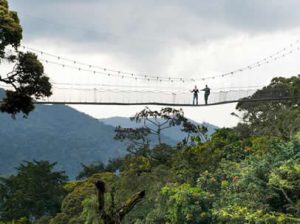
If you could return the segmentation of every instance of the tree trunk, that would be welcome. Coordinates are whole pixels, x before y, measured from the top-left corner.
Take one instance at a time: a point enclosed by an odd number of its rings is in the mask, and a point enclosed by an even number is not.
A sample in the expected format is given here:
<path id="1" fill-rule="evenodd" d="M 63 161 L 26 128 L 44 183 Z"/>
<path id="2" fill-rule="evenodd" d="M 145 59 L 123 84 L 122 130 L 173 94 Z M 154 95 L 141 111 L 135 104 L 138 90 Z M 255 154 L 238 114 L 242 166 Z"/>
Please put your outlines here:
<path id="1" fill-rule="evenodd" d="M 106 214 L 105 209 L 105 200 L 104 196 L 105 190 L 105 183 L 100 180 L 95 183 L 95 185 L 97 189 L 98 207 L 98 211 L 101 217 L 101 218 L 104 222 L 104 224 L 121 224 L 122 220 L 124 219 L 125 215 L 129 213 L 137 203 L 143 199 L 145 195 L 145 191 L 141 191 L 133 195 L 130 199 L 126 201 L 126 203 L 122 206 L 115 212 L 114 213 L 112 209 L 112 214 Z"/>

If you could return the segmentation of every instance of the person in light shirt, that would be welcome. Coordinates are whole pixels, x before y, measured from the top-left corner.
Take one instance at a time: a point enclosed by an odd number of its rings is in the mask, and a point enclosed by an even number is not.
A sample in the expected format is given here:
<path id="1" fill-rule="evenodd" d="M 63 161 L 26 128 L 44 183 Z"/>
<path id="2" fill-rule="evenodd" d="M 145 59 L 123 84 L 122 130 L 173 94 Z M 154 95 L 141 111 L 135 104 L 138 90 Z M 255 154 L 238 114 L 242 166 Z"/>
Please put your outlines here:
<path id="1" fill-rule="evenodd" d="M 199 91 L 196 85 L 195 85 L 194 89 L 191 91 L 193 94 L 193 105 L 196 105 L 194 104 L 198 105 L 198 95 Z"/>

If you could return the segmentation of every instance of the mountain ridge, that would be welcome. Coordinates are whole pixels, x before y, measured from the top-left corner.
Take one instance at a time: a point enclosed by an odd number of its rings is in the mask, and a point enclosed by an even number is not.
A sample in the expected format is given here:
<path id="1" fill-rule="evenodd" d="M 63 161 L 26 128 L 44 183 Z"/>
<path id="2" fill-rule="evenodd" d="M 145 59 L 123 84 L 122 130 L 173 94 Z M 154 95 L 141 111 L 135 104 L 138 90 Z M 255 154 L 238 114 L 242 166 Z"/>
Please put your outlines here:
<path id="1" fill-rule="evenodd" d="M 15 172 L 14 166 L 16 168 L 21 161 L 42 160 L 47 160 L 58 163 L 56 167 L 61 170 L 65 170 L 72 180 L 77 175 L 81 169 L 81 163 L 88 164 L 100 161 L 106 163 L 110 159 L 125 155 L 127 146 L 126 142 L 120 142 L 113 139 L 115 127 L 110 125 L 105 124 L 97 119 L 64 105 L 37 105 L 34 111 L 29 114 L 28 118 L 24 118 L 19 113 L 14 120 L 9 114 L 0 113 L 0 175 L 8 175 Z M 163 135 L 164 142 L 173 145 L 177 142 Z"/>
<path id="2" fill-rule="evenodd" d="M 125 145 L 117 141 L 113 140 L 114 131 L 114 127 L 103 123 L 99 123 L 97 119 L 77 111 L 73 108 L 62 105 L 38 105 L 32 113 L 26 119 L 19 115 L 13 120 L 9 114 L 0 114 L 0 161 L 2 165 L 0 168 L 0 174 L 8 174 L 14 172 L 14 167 L 24 160 L 39 160 L 43 159 L 53 162 L 58 162 L 58 168 L 66 171 L 68 175 L 73 178 L 78 173 L 81 168 L 80 163 L 90 163 L 98 161 L 107 162 L 110 158 L 114 158 L 126 154 Z"/>

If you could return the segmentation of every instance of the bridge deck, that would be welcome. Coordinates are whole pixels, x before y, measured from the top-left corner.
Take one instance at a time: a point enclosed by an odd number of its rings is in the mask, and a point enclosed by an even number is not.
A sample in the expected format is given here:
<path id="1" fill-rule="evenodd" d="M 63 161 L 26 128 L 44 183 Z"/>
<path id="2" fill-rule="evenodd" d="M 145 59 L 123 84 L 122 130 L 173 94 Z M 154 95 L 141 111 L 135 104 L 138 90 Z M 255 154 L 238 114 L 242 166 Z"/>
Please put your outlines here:
<path id="1" fill-rule="evenodd" d="M 232 100 L 230 101 L 225 101 L 206 104 L 196 104 L 198 105 L 190 104 L 186 104 L 166 103 L 153 102 L 133 103 L 124 103 L 104 102 L 73 102 L 53 101 L 35 101 L 35 104 L 56 104 L 77 105 L 117 105 L 122 106 L 147 105 L 168 106 L 192 107 L 199 107 L 212 106 L 226 104 L 236 103 L 241 102 L 241 100 Z M 281 97 L 279 98 L 271 98 L 251 99 L 245 99 L 242 101 L 246 102 L 257 102 L 276 101 L 299 100 L 300 100 L 300 96 L 299 98 L 291 97 Z"/>

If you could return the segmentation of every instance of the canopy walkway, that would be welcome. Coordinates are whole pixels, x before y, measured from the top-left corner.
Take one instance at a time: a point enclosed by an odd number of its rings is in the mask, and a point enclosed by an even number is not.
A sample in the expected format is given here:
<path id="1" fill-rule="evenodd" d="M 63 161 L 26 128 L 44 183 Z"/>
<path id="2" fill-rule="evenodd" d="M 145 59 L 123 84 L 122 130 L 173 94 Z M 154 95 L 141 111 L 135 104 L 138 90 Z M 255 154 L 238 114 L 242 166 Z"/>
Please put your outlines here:
<path id="1" fill-rule="evenodd" d="M 245 99 L 253 94 L 257 91 L 253 89 L 247 90 L 237 90 L 212 92 L 209 97 L 208 104 L 204 104 L 204 96 L 199 95 L 199 104 L 192 104 L 192 94 L 188 92 L 184 92 L 144 91 L 126 91 L 91 89 L 92 90 L 84 89 L 60 89 L 54 88 L 54 94 L 50 97 L 37 100 L 35 104 L 60 104 L 93 105 L 150 105 L 167 106 L 194 107 L 199 106 L 199 107 L 241 102 L 242 98 L 244 102 L 253 102 L 276 101 L 282 101 L 300 99 L 300 97 L 296 98 L 288 95 L 280 95 L 277 93 L 272 93 L 268 92 L 254 99 Z"/>
<path id="2" fill-rule="evenodd" d="M 43 63 L 48 76 L 52 85 L 52 93 L 51 97 L 36 99 L 35 104 L 78 104 L 101 105 L 151 105 L 172 106 L 208 106 L 239 102 L 243 99 L 250 102 L 259 101 L 278 101 L 296 99 L 294 94 L 278 92 L 264 92 L 254 98 L 248 98 L 263 86 L 254 86 L 233 87 L 231 80 L 232 77 L 243 72 L 249 72 L 269 64 L 296 52 L 300 51 L 299 41 L 296 42 L 281 50 L 252 64 L 224 73 L 216 74 L 212 76 L 203 76 L 199 75 L 194 77 L 187 74 L 183 76 L 177 75 L 176 76 L 134 73 L 93 65 L 30 48 L 23 46 L 24 50 L 31 51 L 38 54 L 39 58 Z M 200 88 L 198 99 L 199 104 L 193 105 L 193 94 L 191 91 L 197 83 Z M 211 90 L 208 100 L 208 104 L 204 104 L 204 92 L 200 90 L 208 83 Z M 12 86 L 0 85 L 0 88 L 11 90 Z M 235 81 L 240 85 L 240 79 Z M 0 93 L 0 103 L 1 101 L 1 91 Z M 223 86 L 226 82 L 226 87 Z"/>
<path id="3" fill-rule="evenodd" d="M 212 91 L 208 99 L 208 104 L 204 104 L 204 93 L 200 92 L 198 100 L 199 104 L 193 104 L 193 94 L 188 91 L 185 92 L 181 91 L 146 91 L 148 90 L 140 91 L 115 89 L 87 88 L 61 88 L 54 85 L 52 89 L 53 93 L 50 97 L 37 99 L 34 104 L 58 104 L 81 105 L 148 105 L 169 106 L 192 107 L 198 107 L 218 105 L 241 102 L 242 99 L 245 102 L 282 101 L 300 99 L 300 95 L 299 97 L 288 94 L 282 94 L 281 92 L 269 91 L 265 92 L 254 99 L 250 98 L 257 90 L 256 89 L 252 89 L 221 91 L 216 92 Z M 5 86 L 1 85 L 0 86 L 1 87 L 5 88 Z M 0 104 L 1 102 L 1 96 L 0 98 Z"/>
<path id="4" fill-rule="evenodd" d="M 53 103 L 76 104 L 121 105 L 148 105 L 146 104 L 161 105 L 184 106 L 192 106 L 193 95 L 189 92 L 175 91 L 171 92 L 167 91 L 143 91 L 107 89 L 81 89 L 55 88 L 54 86 L 52 96 L 48 98 L 44 98 L 37 101 L 39 103 Z M 252 89 L 253 90 L 238 90 L 214 92 L 210 93 L 208 104 L 219 104 L 229 102 L 236 102 L 245 97 L 251 96 L 256 91 Z M 200 91 L 198 102 L 199 100 L 199 105 L 204 105 L 204 97 Z"/>

